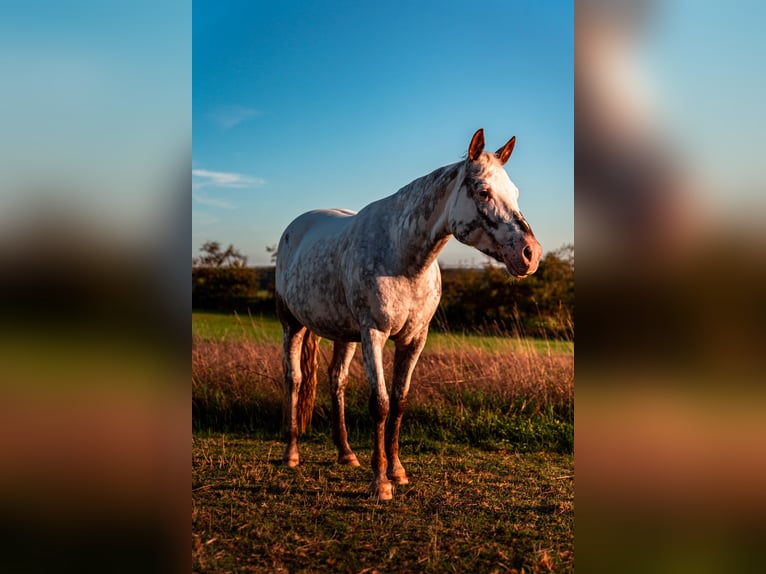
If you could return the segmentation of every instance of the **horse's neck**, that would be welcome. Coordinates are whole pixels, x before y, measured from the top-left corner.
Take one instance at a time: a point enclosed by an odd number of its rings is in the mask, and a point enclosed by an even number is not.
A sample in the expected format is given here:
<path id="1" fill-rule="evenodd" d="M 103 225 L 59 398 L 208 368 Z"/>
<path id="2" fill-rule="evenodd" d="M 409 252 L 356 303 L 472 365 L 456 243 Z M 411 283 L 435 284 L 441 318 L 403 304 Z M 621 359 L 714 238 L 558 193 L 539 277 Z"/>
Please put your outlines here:
<path id="1" fill-rule="evenodd" d="M 429 267 L 435 260 L 450 238 L 448 219 L 449 201 L 455 186 L 464 176 L 463 162 L 458 162 L 438 169 L 427 175 L 415 180 L 403 188 L 392 197 L 396 201 L 399 215 L 397 219 L 397 233 L 398 247 L 395 251 L 399 258 L 398 262 L 404 274 L 417 275 Z"/>

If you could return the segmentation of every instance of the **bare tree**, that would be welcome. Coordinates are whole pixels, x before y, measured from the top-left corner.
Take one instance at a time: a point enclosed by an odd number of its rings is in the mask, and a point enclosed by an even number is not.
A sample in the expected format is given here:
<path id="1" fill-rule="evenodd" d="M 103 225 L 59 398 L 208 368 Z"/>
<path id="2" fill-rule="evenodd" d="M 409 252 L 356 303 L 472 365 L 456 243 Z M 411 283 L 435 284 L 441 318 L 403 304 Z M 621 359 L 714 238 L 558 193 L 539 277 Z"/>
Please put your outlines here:
<path id="1" fill-rule="evenodd" d="M 243 254 L 231 244 L 223 251 L 221 245 L 218 241 L 209 241 L 204 243 L 200 249 L 201 255 L 193 260 L 193 266 L 204 267 L 245 267 L 247 263 L 247 257 Z"/>

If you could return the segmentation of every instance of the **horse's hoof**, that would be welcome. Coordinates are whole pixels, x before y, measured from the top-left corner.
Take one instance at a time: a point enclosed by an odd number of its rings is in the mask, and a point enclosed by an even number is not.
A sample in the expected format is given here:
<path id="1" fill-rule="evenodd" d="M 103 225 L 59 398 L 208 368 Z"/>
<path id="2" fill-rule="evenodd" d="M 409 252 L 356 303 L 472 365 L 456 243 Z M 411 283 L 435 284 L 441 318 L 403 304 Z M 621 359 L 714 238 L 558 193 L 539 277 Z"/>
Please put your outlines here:
<path id="1" fill-rule="evenodd" d="M 373 481 L 370 486 L 370 498 L 376 500 L 391 500 L 393 497 L 393 487 L 391 483 L 387 481 L 385 482 L 379 482 Z"/>
<path id="2" fill-rule="evenodd" d="M 396 484 L 403 485 L 409 483 L 405 470 L 401 464 L 397 459 L 396 463 L 388 467 L 387 472 L 387 478 Z"/>
<path id="3" fill-rule="evenodd" d="M 291 468 L 297 467 L 300 463 L 300 457 L 296 449 L 292 452 L 288 449 L 286 449 L 283 455 L 283 464 Z"/>
<path id="4" fill-rule="evenodd" d="M 285 458 L 283 459 L 283 463 L 288 467 L 292 468 L 297 467 L 300 463 L 300 459 L 297 457 L 293 458 Z"/>
<path id="5" fill-rule="evenodd" d="M 354 467 L 359 467 L 360 465 L 357 458 L 355 454 L 351 453 L 352 454 L 340 455 L 339 454 L 338 461 L 339 464 L 346 465 Z"/>
<path id="6" fill-rule="evenodd" d="M 403 473 L 399 474 L 388 474 L 388 478 L 394 483 L 398 485 L 404 485 L 409 484 L 408 477 Z"/>

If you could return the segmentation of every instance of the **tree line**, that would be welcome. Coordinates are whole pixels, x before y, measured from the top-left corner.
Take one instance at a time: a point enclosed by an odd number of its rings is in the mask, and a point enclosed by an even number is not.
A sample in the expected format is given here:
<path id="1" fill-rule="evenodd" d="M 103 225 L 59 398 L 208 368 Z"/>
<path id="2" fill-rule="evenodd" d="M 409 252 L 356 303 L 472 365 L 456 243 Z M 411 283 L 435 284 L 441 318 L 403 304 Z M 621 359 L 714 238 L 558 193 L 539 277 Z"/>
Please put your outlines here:
<path id="1" fill-rule="evenodd" d="M 458 332 L 483 332 L 563 339 L 574 339 L 574 245 L 566 245 L 543 256 L 536 273 L 522 280 L 510 279 L 505 269 L 488 263 L 480 268 L 442 268 L 442 299 L 430 328 Z M 192 260 L 192 305 L 195 310 L 248 313 L 270 315 L 275 314 L 274 287 L 274 267 L 247 267 L 245 257 L 231 245 L 224 250 L 218 242 L 208 242 L 202 247 L 200 256 Z M 272 254 L 273 248 L 266 248 Z"/>

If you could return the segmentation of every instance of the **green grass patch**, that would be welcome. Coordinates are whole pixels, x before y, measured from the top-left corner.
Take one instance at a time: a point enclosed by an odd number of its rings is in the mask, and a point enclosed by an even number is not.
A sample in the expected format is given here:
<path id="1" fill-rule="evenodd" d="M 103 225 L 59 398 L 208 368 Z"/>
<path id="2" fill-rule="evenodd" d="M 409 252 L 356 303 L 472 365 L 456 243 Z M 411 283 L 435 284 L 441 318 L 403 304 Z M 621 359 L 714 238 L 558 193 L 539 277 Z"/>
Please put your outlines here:
<path id="1" fill-rule="evenodd" d="M 553 354 L 565 354 L 572 355 L 574 351 L 574 341 L 569 341 L 523 337 L 460 333 L 454 333 L 438 331 L 431 331 L 428 336 L 425 352 L 459 352 L 462 348 L 479 349 L 493 353 L 502 353 L 523 352 Z"/>
<path id="2" fill-rule="evenodd" d="M 370 442 L 357 449 L 361 468 L 342 467 L 335 464 L 335 450 L 327 441 L 304 441 L 301 445 L 302 464 L 294 470 L 281 466 L 282 442 L 216 434 L 197 434 L 193 439 L 192 480 L 192 558 L 194 571 L 325 572 L 446 572 L 566 572 L 574 570 L 574 463 L 572 455 L 485 450 L 435 441 L 405 443 L 400 454 L 411 484 L 397 487 L 392 501 L 380 502 L 368 499 Z"/>
<path id="3" fill-rule="evenodd" d="M 429 335 L 425 351 L 439 353 L 458 352 L 466 348 L 483 350 L 495 353 L 522 352 L 557 354 L 573 354 L 574 342 L 560 340 L 464 333 L 453 333 L 441 331 L 432 331 Z M 203 339 L 234 341 L 248 341 L 282 343 L 282 330 L 278 320 L 272 316 L 212 313 L 194 311 L 192 315 L 192 334 Z"/>
<path id="4" fill-rule="evenodd" d="M 267 342 L 280 343 L 282 339 L 282 330 L 279 321 L 274 317 L 258 315 L 242 315 L 235 313 L 229 314 L 194 311 L 192 315 L 192 335 L 203 339 L 225 341 L 239 341 L 246 340 L 258 342 Z"/>
<path id="5" fill-rule="evenodd" d="M 419 400 L 409 405 L 404 415 L 400 440 L 404 443 L 426 444 L 433 441 L 476 446 L 491 449 L 507 449 L 519 452 L 536 452 L 540 451 L 572 453 L 574 448 L 574 424 L 571 403 L 557 407 L 550 405 L 541 408 L 533 402 L 517 401 L 511 404 L 501 401 L 494 395 L 477 396 L 477 392 L 467 392 L 449 402 L 443 399 L 434 404 L 425 404 Z M 226 393 L 218 392 L 202 401 L 199 392 L 193 402 L 192 422 L 194 432 L 208 432 L 247 433 L 264 438 L 280 440 L 282 431 L 281 402 L 278 397 L 255 394 L 244 400 L 232 400 Z M 352 447 L 369 442 L 373 429 L 367 403 L 366 388 L 347 393 L 346 422 Z M 331 445 L 331 414 L 329 397 L 322 395 L 318 399 L 311 427 L 306 436 L 306 440 L 321 440 Z"/>

